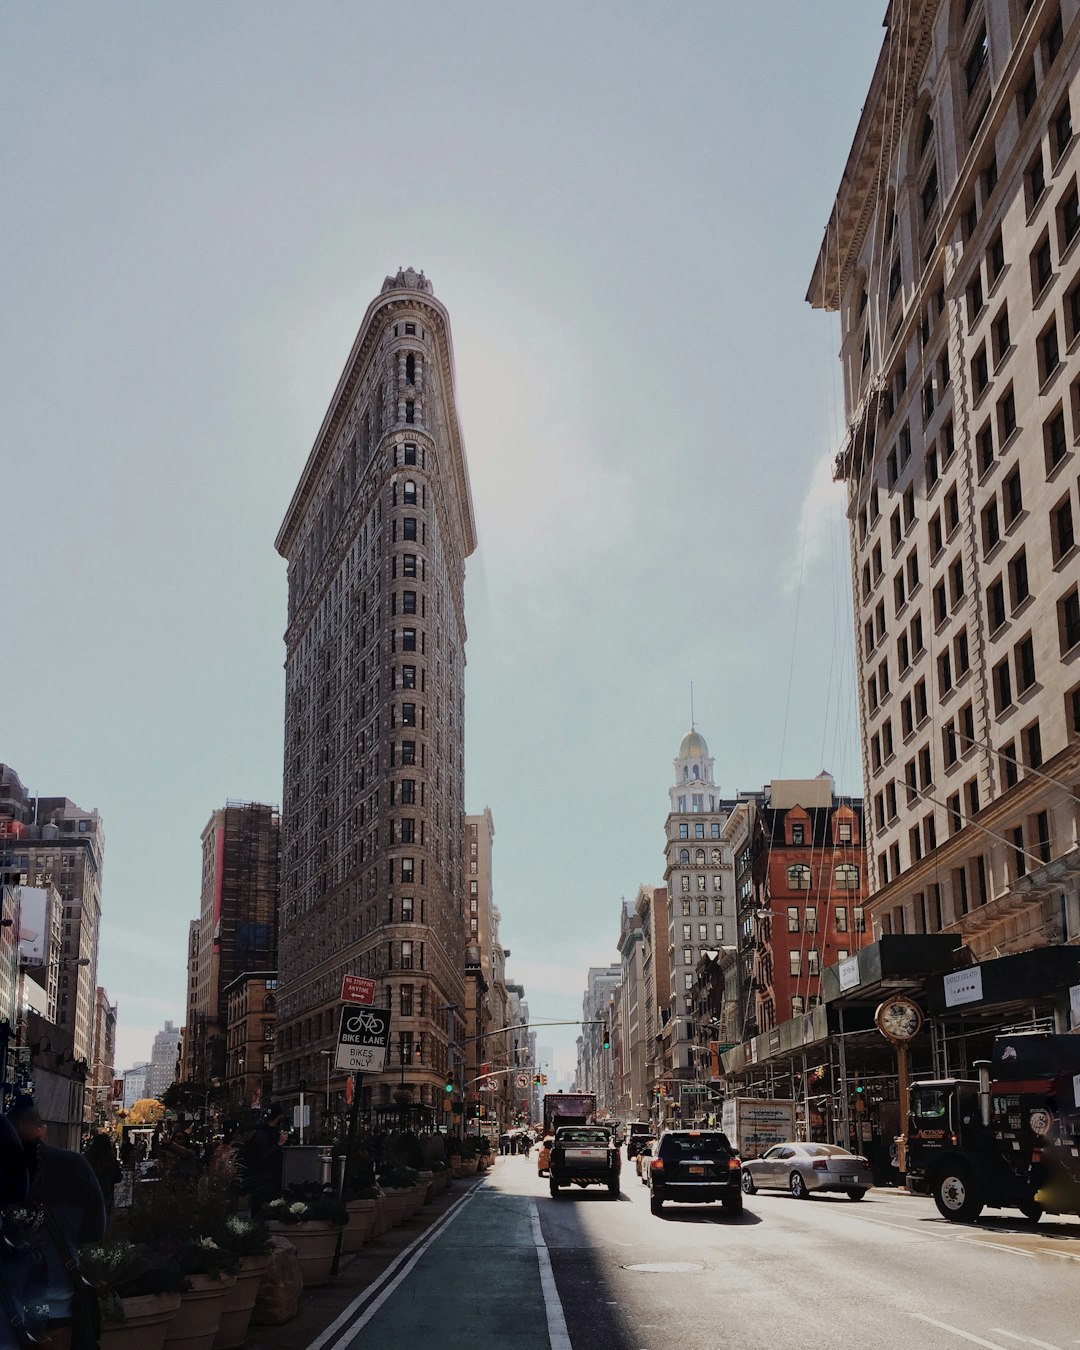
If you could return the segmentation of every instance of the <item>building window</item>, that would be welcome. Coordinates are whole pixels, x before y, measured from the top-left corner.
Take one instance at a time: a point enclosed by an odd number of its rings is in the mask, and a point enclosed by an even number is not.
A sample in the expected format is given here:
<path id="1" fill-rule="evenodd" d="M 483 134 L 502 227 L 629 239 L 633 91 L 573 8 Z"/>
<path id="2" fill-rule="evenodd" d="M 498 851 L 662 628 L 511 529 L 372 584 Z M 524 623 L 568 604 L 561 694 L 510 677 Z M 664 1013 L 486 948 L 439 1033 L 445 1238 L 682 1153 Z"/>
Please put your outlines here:
<path id="1" fill-rule="evenodd" d="M 1023 694 L 1035 684 L 1036 677 L 1033 640 L 1029 634 L 1015 647 L 1016 680 L 1018 693 Z"/>
<path id="2" fill-rule="evenodd" d="M 836 932 L 845 934 L 848 930 L 848 920 L 847 905 L 842 906 L 837 906 L 834 911 L 834 924 Z"/>
<path id="3" fill-rule="evenodd" d="M 1047 473 L 1051 473 L 1064 458 L 1067 452 L 1067 438 L 1063 411 L 1060 407 L 1044 425 L 1044 445 Z"/>
<path id="4" fill-rule="evenodd" d="M 807 953 L 807 973 L 811 976 L 820 976 L 820 957 L 818 949 L 810 948 Z"/>
<path id="5" fill-rule="evenodd" d="M 801 825 L 792 825 L 792 843 L 799 845 L 804 844 L 804 827 Z"/>
<path id="6" fill-rule="evenodd" d="M 836 889 L 849 890 L 858 890 L 860 882 L 858 865 L 853 863 L 841 863 L 836 865 L 834 876 Z"/>
<path id="7" fill-rule="evenodd" d="M 788 867 L 787 872 L 788 889 L 810 890 L 811 870 L 809 866 L 804 864 L 796 864 Z"/>
<path id="8" fill-rule="evenodd" d="M 683 963 L 686 965 L 693 965 L 693 949 L 688 947 L 683 949 Z"/>
<path id="9" fill-rule="evenodd" d="M 1053 555 L 1055 565 L 1073 550 L 1075 541 L 1071 502 L 1067 495 L 1051 513 L 1051 531 Z"/>
<path id="10" fill-rule="evenodd" d="M 807 906 L 805 910 L 805 932 L 812 933 L 817 931 L 817 916 L 816 907 L 811 906 Z"/>
<path id="11" fill-rule="evenodd" d="M 413 969 L 413 943 L 409 940 L 405 940 L 400 943 L 401 969 Z"/>
<path id="12" fill-rule="evenodd" d="M 801 951 L 792 949 L 789 953 L 789 972 L 792 977 L 799 977 L 801 974 Z"/>
<path id="13" fill-rule="evenodd" d="M 800 914 L 797 906 L 789 906 L 787 909 L 787 928 L 789 932 L 800 932 Z"/>
<path id="14" fill-rule="evenodd" d="M 1058 609 L 1059 617 L 1059 633 L 1060 647 L 1062 655 L 1069 651 L 1080 642 L 1080 590 L 1075 586 L 1059 603 Z"/>
<path id="15" fill-rule="evenodd" d="M 1023 510 L 1023 500 L 1021 476 L 1018 465 L 1005 481 L 1003 485 L 1003 497 L 1004 517 L 1006 528 L 1010 528 L 1018 518 Z"/>
<path id="16" fill-rule="evenodd" d="M 1068 147 L 1072 137 L 1073 131 L 1070 102 L 1067 97 L 1053 120 L 1052 128 L 1055 152 L 1055 158 L 1059 159 Z"/>

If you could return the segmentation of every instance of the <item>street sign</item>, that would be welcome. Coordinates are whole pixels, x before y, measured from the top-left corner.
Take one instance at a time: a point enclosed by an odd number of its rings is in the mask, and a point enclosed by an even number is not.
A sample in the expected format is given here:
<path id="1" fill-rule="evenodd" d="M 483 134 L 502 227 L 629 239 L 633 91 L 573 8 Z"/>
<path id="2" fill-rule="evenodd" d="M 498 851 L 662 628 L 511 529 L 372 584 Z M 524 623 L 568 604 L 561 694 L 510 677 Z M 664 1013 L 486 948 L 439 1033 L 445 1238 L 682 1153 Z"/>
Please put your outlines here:
<path id="1" fill-rule="evenodd" d="M 379 1072 L 384 1068 L 389 1039 L 391 1014 L 389 1010 L 351 1006 L 343 1007 L 338 1036 L 335 1067 L 352 1073 Z"/>
<path id="2" fill-rule="evenodd" d="M 517 1086 L 520 1088 L 526 1088 L 529 1083 L 528 1075 L 522 1073 L 517 1075 Z"/>
<path id="3" fill-rule="evenodd" d="M 689 1083 L 685 1083 L 681 1085 L 681 1094 L 705 1094 L 708 1090 L 705 1084 Z"/>
<path id="4" fill-rule="evenodd" d="M 344 975 L 340 998 L 345 1003 L 371 1006 L 374 1002 L 376 990 L 376 983 L 373 979 L 352 975 Z"/>

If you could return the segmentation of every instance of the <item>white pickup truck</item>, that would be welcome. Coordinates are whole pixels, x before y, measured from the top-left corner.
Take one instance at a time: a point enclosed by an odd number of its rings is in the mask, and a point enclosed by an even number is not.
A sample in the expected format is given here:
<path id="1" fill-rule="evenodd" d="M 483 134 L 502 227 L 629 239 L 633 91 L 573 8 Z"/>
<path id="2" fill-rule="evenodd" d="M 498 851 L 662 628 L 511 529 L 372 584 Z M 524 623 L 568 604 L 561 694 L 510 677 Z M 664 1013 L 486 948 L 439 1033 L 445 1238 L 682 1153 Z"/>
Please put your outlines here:
<path id="1" fill-rule="evenodd" d="M 561 1187 L 572 1185 L 585 1187 L 591 1184 L 606 1186 L 611 1197 L 618 1199 L 620 1191 L 621 1152 L 609 1131 L 601 1126 L 570 1125 L 557 1128 L 549 1165 L 550 1195 L 559 1199 Z"/>

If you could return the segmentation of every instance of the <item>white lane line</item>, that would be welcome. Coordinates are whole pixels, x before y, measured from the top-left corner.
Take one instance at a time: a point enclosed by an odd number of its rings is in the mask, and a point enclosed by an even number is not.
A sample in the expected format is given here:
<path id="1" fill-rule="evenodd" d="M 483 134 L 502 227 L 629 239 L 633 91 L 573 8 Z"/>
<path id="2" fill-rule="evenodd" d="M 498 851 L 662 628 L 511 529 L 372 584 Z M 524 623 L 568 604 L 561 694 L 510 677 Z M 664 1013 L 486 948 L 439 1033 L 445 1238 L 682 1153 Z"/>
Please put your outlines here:
<path id="1" fill-rule="evenodd" d="M 1000 1334 L 1025 1344 L 1036 1346 L 1041 1350 L 1059 1350 L 1059 1347 L 1038 1339 L 1014 1333 L 1004 1329 L 998 1328 L 989 1328 L 996 1334 Z"/>
<path id="2" fill-rule="evenodd" d="M 1035 1260 L 1035 1253 L 1009 1245 L 975 1238 L 957 1237 L 956 1241 L 971 1245 L 977 1245 L 997 1251 L 1018 1255 Z"/>
<path id="3" fill-rule="evenodd" d="M 538 1210 L 535 1200 L 529 1200 L 530 1221 L 536 1250 L 547 1321 L 550 1350 L 572 1350 L 561 1302 L 555 1282 L 548 1249 L 542 1233 Z"/>
<path id="4" fill-rule="evenodd" d="M 383 1293 L 355 1326 L 349 1326 L 346 1337 L 335 1342 L 333 1350 L 348 1343 L 354 1332 L 360 1329 L 413 1267 L 430 1244 L 486 1183 L 486 1178 L 461 1197 L 428 1229 L 419 1235 L 399 1253 L 380 1275 L 365 1288 L 323 1332 L 308 1346 L 306 1350 L 323 1350 L 337 1334 L 357 1313 L 360 1308 L 380 1290 L 381 1286 L 393 1276 L 398 1267 L 414 1253 L 414 1257 L 397 1278 Z"/>
<path id="5" fill-rule="evenodd" d="M 907 1313 L 912 1317 L 951 1333 L 963 1339 L 991 1350 L 1008 1350 L 997 1343 L 992 1342 L 944 1322 L 919 1313 Z"/>
<path id="6" fill-rule="evenodd" d="M 1041 1253 L 1064 1259 L 1075 1261 L 1080 1261 L 1080 1254 L 1073 1254 L 1043 1247 L 1035 1249 Z M 1080 1345 L 1080 1339 L 1073 1343 Z"/>

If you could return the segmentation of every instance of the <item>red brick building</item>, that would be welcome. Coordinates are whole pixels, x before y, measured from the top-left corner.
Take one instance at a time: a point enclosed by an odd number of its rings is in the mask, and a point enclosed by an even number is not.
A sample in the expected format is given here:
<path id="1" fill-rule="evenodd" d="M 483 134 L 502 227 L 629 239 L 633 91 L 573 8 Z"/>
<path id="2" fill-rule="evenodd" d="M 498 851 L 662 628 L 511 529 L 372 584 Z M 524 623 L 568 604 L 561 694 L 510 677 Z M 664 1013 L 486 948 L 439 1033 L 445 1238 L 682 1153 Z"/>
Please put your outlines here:
<path id="1" fill-rule="evenodd" d="M 774 781 L 756 804 L 759 884 L 755 886 L 754 907 L 745 920 L 754 954 L 753 973 L 754 1019 L 761 1032 L 808 1011 L 819 1003 L 820 971 L 846 959 L 868 941 L 866 910 L 866 862 L 861 799 L 836 797 L 832 777 L 825 773 L 815 779 Z"/>

